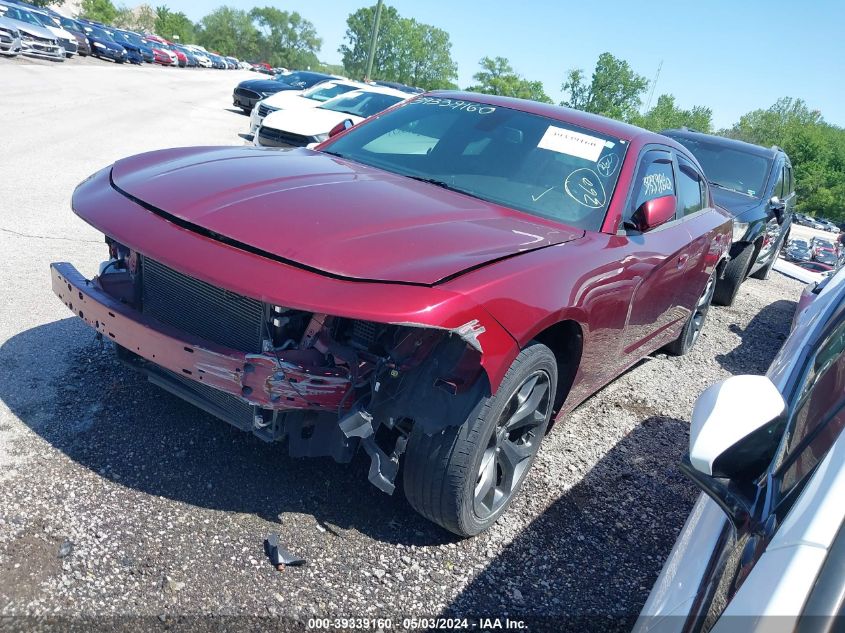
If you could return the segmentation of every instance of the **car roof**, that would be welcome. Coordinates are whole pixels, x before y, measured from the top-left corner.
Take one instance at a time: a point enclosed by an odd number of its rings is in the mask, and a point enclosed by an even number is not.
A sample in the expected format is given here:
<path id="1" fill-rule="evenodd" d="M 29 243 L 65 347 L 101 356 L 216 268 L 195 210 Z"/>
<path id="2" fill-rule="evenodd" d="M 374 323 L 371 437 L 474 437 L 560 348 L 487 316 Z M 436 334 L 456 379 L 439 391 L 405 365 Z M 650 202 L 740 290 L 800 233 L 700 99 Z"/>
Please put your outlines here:
<path id="1" fill-rule="evenodd" d="M 716 144 L 742 152 L 768 158 L 775 158 L 782 149 L 775 147 L 766 148 L 762 146 L 747 142 L 716 135 L 704 133 L 686 128 L 679 128 L 677 129 L 669 129 L 661 131 L 661 134 L 673 137 L 677 137 L 686 138 L 694 140 L 701 140 Z"/>
<path id="2" fill-rule="evenodd" d="M 496 106 L 513 109 L 558 120 L 611 136 L 631 141 L 638 137 L 645 142 L 655 142 L 682 149 L 676 142 L 658 134 L 639 127 L 594 114 L 561 106 L 523 99 L 467 91 L 437 90 L 423 93 L 428 96 L 487 103 Z"/>

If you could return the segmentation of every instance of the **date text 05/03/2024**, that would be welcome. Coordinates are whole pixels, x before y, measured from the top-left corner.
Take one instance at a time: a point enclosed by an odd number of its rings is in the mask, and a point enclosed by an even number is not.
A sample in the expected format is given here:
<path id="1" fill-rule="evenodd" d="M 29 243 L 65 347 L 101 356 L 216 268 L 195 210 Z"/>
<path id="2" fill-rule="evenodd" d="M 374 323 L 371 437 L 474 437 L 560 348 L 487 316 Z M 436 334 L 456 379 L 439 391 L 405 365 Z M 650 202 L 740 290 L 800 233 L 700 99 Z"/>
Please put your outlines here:
<path id="1" fill-rule="evenodd" d="M 386 618 L 312 618 L 308 620 L 307 625 L 308 630 L 330 630 L 337 629 L 344 630 L 357 629 L 366 631 L 371 629 L 384 631 L 391 630 L 469 630 L 482 632 L 500 630 L 527 630 L 528 626 L 523 620 L 498 617 L 457 618 L 415 617 L 402 618 L 401 622 Z"/>

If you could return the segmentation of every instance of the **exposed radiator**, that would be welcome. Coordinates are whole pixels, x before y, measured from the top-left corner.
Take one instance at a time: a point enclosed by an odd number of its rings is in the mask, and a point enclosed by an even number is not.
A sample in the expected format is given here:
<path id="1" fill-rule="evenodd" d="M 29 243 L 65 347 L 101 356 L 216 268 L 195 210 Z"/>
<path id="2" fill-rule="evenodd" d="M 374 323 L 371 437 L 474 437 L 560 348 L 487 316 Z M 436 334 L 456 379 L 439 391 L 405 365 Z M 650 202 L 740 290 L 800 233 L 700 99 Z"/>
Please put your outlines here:
<path id="1" fill-rule="evenodd" d="M 245 352 L 262 352 L 263 323 L 265 318 L 264 304 L 260 301 L 240 295 L 212 285 L 174 270 L 150 258 L 141 257 L 142 312 L 161 322 L 218 344 Z"/>

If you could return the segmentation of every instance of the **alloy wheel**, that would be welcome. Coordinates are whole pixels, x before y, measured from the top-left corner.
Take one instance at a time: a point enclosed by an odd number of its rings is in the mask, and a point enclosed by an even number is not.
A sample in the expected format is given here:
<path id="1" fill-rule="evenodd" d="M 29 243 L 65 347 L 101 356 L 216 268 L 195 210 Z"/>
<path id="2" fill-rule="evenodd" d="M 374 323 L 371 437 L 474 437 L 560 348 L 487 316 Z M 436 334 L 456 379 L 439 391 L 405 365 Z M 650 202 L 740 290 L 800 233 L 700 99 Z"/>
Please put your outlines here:
<path id="1" fill-rule="evenodd" d="M 691 318 L 692 320 L 689 332 L 690 342 L 690 347 L 695 344 L 702 330 L 714 293 L 716 282 L 715 273 L 709 278 L 705 289 L 695 307 Z"/>
<path id="2" fill-rule="evenodd" d="M 521 484 L 542 439 L 542 432 L 551 410 L 549 374 L 542 370 L 538 370 L 528 376 L 510 397 L 488 439 L 477 476 L 474 493 L 474 509 L 477 516 L 483 519 L 489 517 L 503 507 Z"/>

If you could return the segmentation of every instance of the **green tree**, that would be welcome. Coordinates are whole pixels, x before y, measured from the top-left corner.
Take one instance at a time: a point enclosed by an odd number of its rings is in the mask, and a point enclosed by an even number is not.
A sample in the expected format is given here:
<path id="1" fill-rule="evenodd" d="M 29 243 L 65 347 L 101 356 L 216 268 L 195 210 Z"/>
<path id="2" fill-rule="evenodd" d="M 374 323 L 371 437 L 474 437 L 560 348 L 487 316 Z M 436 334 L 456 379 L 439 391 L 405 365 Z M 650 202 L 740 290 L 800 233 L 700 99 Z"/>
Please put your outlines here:
<path id="1" fill-rule="evenodd" d="M 552 103 L 551 99 L 544 93 L 542 82 L 527 80 L 515 72 L 506 58 L 500 57 L 485 57 L 480 60 L 481 70 L 472 77 L 478 83 L 467 88 L 468 91 L 534 100 L 545 103 Z"/>
<path id="2" fill-rule="evenodd" d="M 448 33 L 439 28 L 402 17 L 394 7 L 384 4 L 380 18 L 377 44 L 374 56 L 373 69 L 374 78 L 405 83 L 430 89 L 454 87 L 454 81 L 457 77 L 457 66 L 451 57 L 451 42 Z M 348 16 L 347 23 L 346 42 L 339 47 L 344 68 L 349 76 L 363 78 L 365 74 L 371 34 L 375 13 L 375 6 L 361 8 Z"/>
<path id="3" fill-rule="evenodd" d="M 221 52 L 226 55 L 233 55 L 241 59 L 257 59 L 259 55 L 259 44 L 260 34 L 247 12 L 227 6 L 223 6 L 216 9 L 204 17 L 198 26 L 197 43 L 208 49 Z"/>
<path id="4" fill-rule="evenodd" d="M 317 55 L 323 42 L 318 36 L 314 25 L 295 11 L 289 13 L 270 6 L 251 10 L 249 15 L 258 27 L 260 56 L 274 66 L 283 66 L 289 68 L 307 68 L 316 69 L 320 64 Z"/>
<path id="5" fill-rule="evenodd" d="M 825 122 L 820 112 L 809 108 L 803 100 L 786 97 L 779 100 L 768 109 L 758 109 L 743 115 L 737 124 L 721 133 L 731 137 L 764 146 L 779 145 L 789 156 L 794 168 L 799 211 L 845 222 L 845 129 Z"/>
<path id="6" fill-rule="evenodd" d="M 656 104 L 644 114 L 637 114 L 630 117 L 630 122 L 641 127 L 658 132 L 665 129 L 687 127 L 702 132 L 710 133 L 712 129 L 712 109 L 702 106 L 695 106 L 689 111 L 676 106 L 674 95 L 664 94 L 659 96 Z"/>
<path id="7" fill-rule="evenodd" d="M 188 17 L 182 12 L 174 12 L 165 6 L 158 6 L 155 10 L 156 17 L 154 27 L 155 33 L 162 37 L 183 43 L 193 43 L 195 40 L 195 30 L 194 25 Z"/>
<path id="8" fill-rule="evenodd" d="M 132 9 L 125 6 L 120 6 L 117 11 L 117 15 L 112 23 L 115 26 L 143 33 L 151 33 L 155 32 L 155 25 L 157 17 L 155 11 L 147 4 L 142 4 Z"/>
<path id="9" fill-rule="evenodd" d="M 28 0 L 30 4 L 37 6 L 42 7 L 52 6 L 50 7 L 60 6 L 64 4 L 64 0 Z"/>
<path id="10" fill-rule="evenodd" d="M 114 4 L 109 0 L 82 0 L 81 3 L 79 16 L 83 18 L 108 24 L 112 24 L 114 20 L 117 16 L 118 12 Z"/>
<path id="11" fill-rule="evenodd" d="M 567 97 L 561 105 L 625 121 L 629 120 L 638 114 L 642 95 L 648 86 L 648 81 L 643 77 L 635 73 L 627 62 L 605 52 L 600 55 L 588 86 L 583 69 L 571 69 L 561 87 Z"/>

